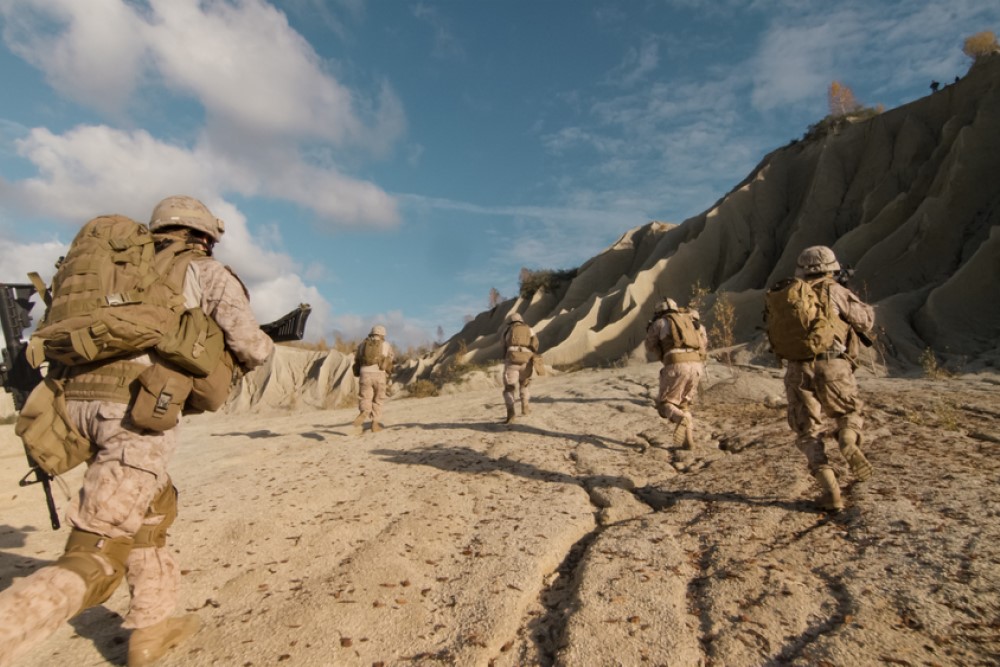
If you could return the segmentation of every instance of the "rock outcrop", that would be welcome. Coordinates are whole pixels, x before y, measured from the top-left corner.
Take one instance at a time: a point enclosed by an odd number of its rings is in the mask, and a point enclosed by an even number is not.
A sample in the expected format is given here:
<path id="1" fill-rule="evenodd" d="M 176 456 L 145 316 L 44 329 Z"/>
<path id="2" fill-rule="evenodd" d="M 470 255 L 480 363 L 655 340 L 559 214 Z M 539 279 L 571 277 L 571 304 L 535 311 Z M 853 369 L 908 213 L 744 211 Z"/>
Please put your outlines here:
<path id="1" fill-rule="evenodd" d="M 582 265 L 570 282 L 514 298 L 475 318 L 418 370 L 425 375 L 450 362 L 481 363 L 499 358 L 499 331 L 510 312 L 521 312 L 539 336 L 548 364 L 568 366 L 606 365 L 639 353 L 646 325 L 657 302 L 667 295 L 685 304 L 699 293 L 703 319 L 711 326 L 713 305 L 723 293 L 736 310 L 735 342 L 761 342 L 763 292 L 776 281 L 791 274 L 799 251 L 818 243 L 833 247 L 841 261 L 855 268 L 851 286 L 877 308 L 885 354 L 904 364 L 915 362 L 925 350 L 995 363 L 1000 327 L 1000 235 L 1000 189 L 995 185 L 1000 166 L 1000 55 L 982 58 L 963 79 L 919 100 L 863 120 L 842 119 L 768 154 L 746 179 L 705 212 L 676 225 L 654 222 L 627 232 L 614 245 Z"/>

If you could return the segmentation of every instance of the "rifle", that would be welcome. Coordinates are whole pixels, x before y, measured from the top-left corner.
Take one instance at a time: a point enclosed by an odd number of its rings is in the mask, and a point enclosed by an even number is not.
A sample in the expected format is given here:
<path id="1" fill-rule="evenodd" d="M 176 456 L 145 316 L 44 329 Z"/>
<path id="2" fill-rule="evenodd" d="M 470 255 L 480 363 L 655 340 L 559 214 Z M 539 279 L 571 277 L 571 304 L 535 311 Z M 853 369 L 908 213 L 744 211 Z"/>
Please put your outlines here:
<path id="1" fill-rule="evenodd" d="M 298 307 L 275 321 L 260 326 L 261 330 L 275 342 L 297 341 L 303 339 L 306 322 L 311 312 L 311 305 L 302 303 Z"/>
<path id="2" fill-rule="evenodd" d="M 0 383 L 12 396 L 15 409 L 20 411 L 31 392 L 42 380 L 41 372 L 29 364 L 25 355 L 27 344 L 22 340 L 21 333 L 31 325 L 30 311 L 34 304 L 29 300 L 35 289 L 31 284 L 0 284 L 0 324 L 5 342 L 0 367 Z M 44 472 L 25 448 L 29 471 L 18 483 L 20 487 L 41 483 L 44 492 L 50 520 L 53 531 L 61 527 L 51 488 L 52 476 Z"/>

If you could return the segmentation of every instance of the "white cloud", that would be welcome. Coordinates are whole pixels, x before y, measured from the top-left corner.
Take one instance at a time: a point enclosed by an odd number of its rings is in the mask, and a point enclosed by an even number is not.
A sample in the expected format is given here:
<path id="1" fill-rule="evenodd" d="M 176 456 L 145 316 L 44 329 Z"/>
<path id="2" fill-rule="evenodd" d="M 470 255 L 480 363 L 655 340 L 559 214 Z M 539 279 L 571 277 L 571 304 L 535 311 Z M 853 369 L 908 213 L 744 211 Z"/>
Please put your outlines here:
<path id="1" fill-rule="evenodd" d="M 49 0 L 43 4 L 29 0 L 4 0 L 0 5 L 0 13 L 4 20 L 3 36 L 11 50 L 44 72 L 52 86 L 76 101 L 109 114 L 117 114 L 127 102 L 135 86 L 143 65 L 142 22 L 131 8 L 119 0 Z"/>
<path id="2" fill-rule="evenodd" d="M 358 341 L 366 337 L 374 325 L 380 324 L 386 327 L 388 340 L 399 353 L 410 347 L 417 347 L 431 342 L 436 335 L 427 324 L 415 319 L 407 317 L 402 311 L 392 310 L 365 317 L 352 314 L 337 315 L 332 317 L 331 326 L 323 331 L 328 334 L 338 335 L 345 341 Z M 438 325 L 434 325 L 435 332 Z"/>
<path id="3" fill-rule="evenodd" d="M 40 177 L 8 185 L 25 208 L 72 216 L 97 201 L 149 199 L 142 191 L 266 195 L 291 201 L 316 212 L 320 218 L 341 223 L 391 225 L 399 221 L 394 202 L 375 184 L 345 175 L 329 157 L 321 165 L 305 156 L 302 146 L 359 149 L 383 156 L 406 130 L 402 103 L 385 81 L 368 97 L 337 82 L 308 43 L 289 26 L 283 13 L 260 0 L 202 3 L 197 0 L 151 0 L 147 8 L 116 0 L 81 3 L 70 0 L 0 0 L 0 16 L 5 20 L 3 37 L 15 52 L 39 68 L 58 92 L 110 115 L 123 114 L 130 95 L 141 89 L 145 100 L 170 97 L 158 85 L 195 100 L 204 108 L 207 124 L 189 145 L 156 139 L 146 130 L 125 131 L 104 127 L 78 127 L 62 136 L 40 127 L 22 145 L 21 154 L 36 165 Z M 123 171 L 134 177 L 114 182 L 114 188 L 100 189 Z"/>

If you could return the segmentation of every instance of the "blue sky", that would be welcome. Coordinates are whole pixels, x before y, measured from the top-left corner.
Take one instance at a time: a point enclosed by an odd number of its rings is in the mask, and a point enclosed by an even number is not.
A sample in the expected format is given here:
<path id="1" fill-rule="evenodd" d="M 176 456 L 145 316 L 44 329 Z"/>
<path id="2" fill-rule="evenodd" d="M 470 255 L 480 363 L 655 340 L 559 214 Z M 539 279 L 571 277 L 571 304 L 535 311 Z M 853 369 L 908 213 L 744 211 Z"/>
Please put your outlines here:
<path id="1" fill-rule="evenodd" d="M 314 305 L 309 338 L 359 337 L 378 321 L 403 348 L 457 332 L 466 317 L 486 309 L 490 287 L 513 297 L 520 268 L 573 268 L 614 242 L 623 232 L 652 220 L 680 222 L 705 210 L 743 178 L 767 152 L 798 138 L 827 112 L 826 90 L 833 79 L 848 85 L 861 103 L 891 108 L 926 95 L 931 81 L 950 82 L 969 68 L 961 49 L 964 38 L 983 29 L 1000 33 L 1000 3 L 993 0 L 818 1 L 794 0 L 132 0 L 0 0 L 0 281 L 21 281 L 30 269 L 47 275 L 81 223 L 100 213 L 119 212 L 144 221 L 159 198 L 180 193 L 201 197 L 228 226 L 217 255 L 247 282 L 258 318 L 269 321 L 304 300 Z"/>

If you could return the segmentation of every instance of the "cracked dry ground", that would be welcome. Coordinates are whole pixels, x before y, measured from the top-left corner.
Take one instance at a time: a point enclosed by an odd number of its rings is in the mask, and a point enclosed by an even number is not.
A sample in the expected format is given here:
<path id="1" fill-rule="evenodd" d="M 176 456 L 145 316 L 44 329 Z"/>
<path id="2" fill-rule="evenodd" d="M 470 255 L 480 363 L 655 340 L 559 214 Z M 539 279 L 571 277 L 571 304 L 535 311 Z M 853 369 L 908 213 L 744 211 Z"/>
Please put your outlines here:
<path id="1" fill-rule="evenodd" d="M 532 414 L 507 427 L 498 423 L 503 411 L 498 390 L 470 390 L 448 397 L 391 401 L 383 433 L 354 435 L 351 410 L 197 418 L 186 427 L 174 474 L 181 491 L 182 512 L 172 536 L 184 570 L 183 604 L 201 615 L 205 629 L 165 664 L 186 665 L 993 665 L 1000 663 L 1000 505 L 995 492 L 1000 475 L 998 377 L 984 376 L 942 381 L 862 378 L 870 453 L 877 475 L 865 484 L 852 484 L 833 446 L 828 449 L 842 476 L 849 509 L 836 517 L 813 510 L 815 489 L 774 398 L 783 392 L 776 369 L 712 367 L 697 409 L 699 448 L 693 452 L 674 449 L 651 403 L 658 365 L 650 364 L 548 377 L 536 381 Z M 122 663 L 126 634 L 118 624 L 127 599 L 121 591 L 103 607 L 89 611 L 26 659 L 25 665 L 51 664 L 52 657 L 87 664 Z M 61 539 L 26 531 L 24 547 L 7 551 L 4 585 L 13 565 L 33 569 L 30 553 L 58 554 Z"/>

